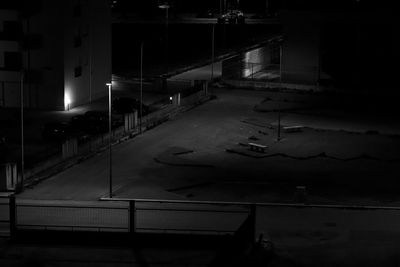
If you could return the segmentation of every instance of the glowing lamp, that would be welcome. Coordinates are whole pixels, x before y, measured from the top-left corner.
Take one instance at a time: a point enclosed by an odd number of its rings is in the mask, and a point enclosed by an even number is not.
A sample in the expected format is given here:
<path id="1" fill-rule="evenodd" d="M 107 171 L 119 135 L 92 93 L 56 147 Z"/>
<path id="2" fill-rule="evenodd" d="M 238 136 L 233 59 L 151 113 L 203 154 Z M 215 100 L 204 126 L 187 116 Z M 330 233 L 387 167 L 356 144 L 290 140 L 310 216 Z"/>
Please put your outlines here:
<path id="1" fill-rule="evenodd" d="M 70 108 L 71 100 L 69 95 L 70 94 L 66 93 L 65 92 L 64 101 L 65 110 L 68 110 L 69 112 Z"/>

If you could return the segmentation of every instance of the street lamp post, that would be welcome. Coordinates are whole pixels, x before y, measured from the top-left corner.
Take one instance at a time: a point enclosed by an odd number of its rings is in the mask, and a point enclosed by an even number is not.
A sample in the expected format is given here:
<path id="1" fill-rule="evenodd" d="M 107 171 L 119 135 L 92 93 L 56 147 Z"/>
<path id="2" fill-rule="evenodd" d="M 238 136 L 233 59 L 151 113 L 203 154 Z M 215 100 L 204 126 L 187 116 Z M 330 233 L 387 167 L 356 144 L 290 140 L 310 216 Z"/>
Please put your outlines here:
<path id="1" fill-rule="evenodd" d="M 282 43 L 280 43 L 279 52 L 279 61 L 280 67 L 279 65 L 280 69 L 279 71 L 280 73 L 280 82 L 281 84 L 282 82 L 282 60 L 283 52 Z M 280 83 L 281 88 L 282 86 Z"/>
<path id="2" fill-rule="evenodd" d="M 106 84 L 108 87 L 109 103 L 108 118 L 109 138 L 109 198 L 112 198 L 112 148 L 111 141 L 112 143 L 111 130 L 111 112 L 112 106 L 111 108 L 112 103 L 111 98 L 112 100 L 112 83 L 108 83 Z"/>
<path id="3" fill-rule="evenodd" d="M 282 88 L 282 57 L 283 53 L 282 44 L 280 41 L 280 48 L 279 52 L 280 62 L 280 88 Z M 277 141 L 279 142 L 281 139 L 280 132 L 281 134 L 281 110 L 279 106 L 278 109 L 278 134 Z"/>
<path id="4" fill-rule="evenodd" d="M 281 130 L 281 110 L 282 109 L 278 108 L 278 132 L 277 141 L 279 142 L 281 139 L 281 134 L 280 136 Z"/>
<path id="5" fill-rule="evenodd" d="M 166 73 L 168 73 L 168 55 L 169 49 L 168 45 L 169 41 L 169 28 L 168 30 L 169 22 L 169 11 L 170 5 L 167 3 L 165 3 L 158 6 L 161 9 L 165 9 L 166 13 L 165 22 L 165 29 L 166 33 L 165 48 Z"/>
<path id="6" fill-rule="evenodd" d="M 25 165 L 24 156 L 24 70 L 22 70 L 21 73 L 20 95 L 21 99 L 20 98 L 21 106 L 21 111 L 20 109 L 21 116 L 20 121 L 21 119 L 21 176 L 20 174 L 21 180 L 19 186 L 18 191 L 22 192 L 24 189 L 24 163 Z"/>
<path id="7" fill-rule="evenodd" d="M 141 42 L 140 57 L 140 120 L 139 118 L 140 133 L 142 133 L 142 112 L 143 94 L 143 41 Z"/>
<path id="8" fill-rule="evenodd" d="M 215 47 L 215 24 L 212 24 L 212 56 L 211 61 L 212 59 L 211 68 L 211 83 L 214 77 L 214 69 Z"/>

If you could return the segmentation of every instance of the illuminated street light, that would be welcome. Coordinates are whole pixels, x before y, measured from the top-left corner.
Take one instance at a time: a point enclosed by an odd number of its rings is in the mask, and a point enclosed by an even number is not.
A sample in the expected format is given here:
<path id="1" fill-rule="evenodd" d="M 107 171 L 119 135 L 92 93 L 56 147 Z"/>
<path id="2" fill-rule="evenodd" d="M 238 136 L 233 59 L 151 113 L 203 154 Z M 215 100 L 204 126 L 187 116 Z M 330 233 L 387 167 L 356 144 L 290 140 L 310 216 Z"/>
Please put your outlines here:
<path id="1" fill-rule="evenodd" d="M 64 100 L 64 105 L 66 110 L 69 111 L 70 111 L 70 107 L 71 101 L 70 97 L 68 93 L 65 93 Z"/>
<path id="2" fill-rule="evenodd" d="M 112 105 L 111 101 L 112 95 L 111 96 L 112 90 L 112 83 L 106 83 L 107 87 L 108 85 L 109 104 L 108 120 L 109 134 L 109 198 L 112 198 L 112 157 L 111 138 L 111 108 L 112 110 L 111 103 Z"/>

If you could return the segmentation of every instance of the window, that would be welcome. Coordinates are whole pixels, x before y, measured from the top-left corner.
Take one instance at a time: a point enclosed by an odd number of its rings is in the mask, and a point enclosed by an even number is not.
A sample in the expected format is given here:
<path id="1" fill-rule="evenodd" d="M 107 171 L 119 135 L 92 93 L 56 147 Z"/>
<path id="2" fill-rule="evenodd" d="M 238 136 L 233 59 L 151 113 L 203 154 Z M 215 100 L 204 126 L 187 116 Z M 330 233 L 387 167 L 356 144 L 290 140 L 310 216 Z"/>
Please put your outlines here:
<path id="1" fill-rule="evenodd" d="M 81 36 L 75 36 L 74 39 L 74 47 L 80 47 L 82 44 L 82 40 Z"/>
<path id="2" fill-rule="evenodd" d="M 20 23 L 16 21 L 4 21 L 3 24 L 3 32 L 0 33 L 0 39 L 3 40 L 8 40 L 13 41 L 18 40 L 21 38 L 22 34 L 22 28 Z"/>
<path id="3" fill-rule="evenodd" d="M 79 26 L 75 29 L 74 38 L 74 47 L 80 47 L 82 44 L 82 34 L 81 25 L 77 25 Z"/>
<path id="4" fill-rule="evenodd" d="M 82 67 L 80 66 L 78 66 L 74 68 L 74 76 L 76 77 L 80 77 L 82 74 Z"/>
<path id="5" fill-rule="evenodd" d="M 81 5 L 80 4 L 76 4 L 73 8 L 73 17 L 80 17 L 82 13 Z"/>
<path id="6" fill-rule="evenodd" d="M 34 50 L 39 49 L 43 47 L 43 40 L 42 35 L 36 34 L 31 34 L 29 35 L 25 35 L 22 45 L 23 49 L 26 50 Z"/>
<path id="7" fill-rule="evenodd" d="M 6 70 L 13 71 L 17 71 L 21 70 L 22 66 L 22 57 L 20 53 L 18 52 L 4 52 L 4 69 Z"/>

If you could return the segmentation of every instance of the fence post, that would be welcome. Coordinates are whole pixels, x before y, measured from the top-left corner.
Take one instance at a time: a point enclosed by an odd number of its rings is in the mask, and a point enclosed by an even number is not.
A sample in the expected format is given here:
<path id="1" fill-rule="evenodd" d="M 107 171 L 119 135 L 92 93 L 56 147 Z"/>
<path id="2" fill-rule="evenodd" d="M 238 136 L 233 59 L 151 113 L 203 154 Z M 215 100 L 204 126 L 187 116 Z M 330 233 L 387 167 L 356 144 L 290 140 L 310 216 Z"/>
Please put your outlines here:
<path id="1" fill-rule="evenodd" d="M 257 205 L 253 203 L 252 205 L 251 203 L 250 212 L 251 219 L 252 225 L 252 233 L 251 233 L 253 240 L 255 240 L 256 234 L 256 211 Z"/>
<path id="2" fill-rule="evenodd" d="M 9 221 L 10 237 L 13 238 L 15 237 L 16 231 L 16 202 L 15 195 L 13 194 L 9 196 Z"/>
<path id="3" fill-rule="evenodd" d="M 136 232 L 136 205 L 135 200 L 130 200 L 129 203 L 129 231 L 132 235 L 133 234 Z"/>

